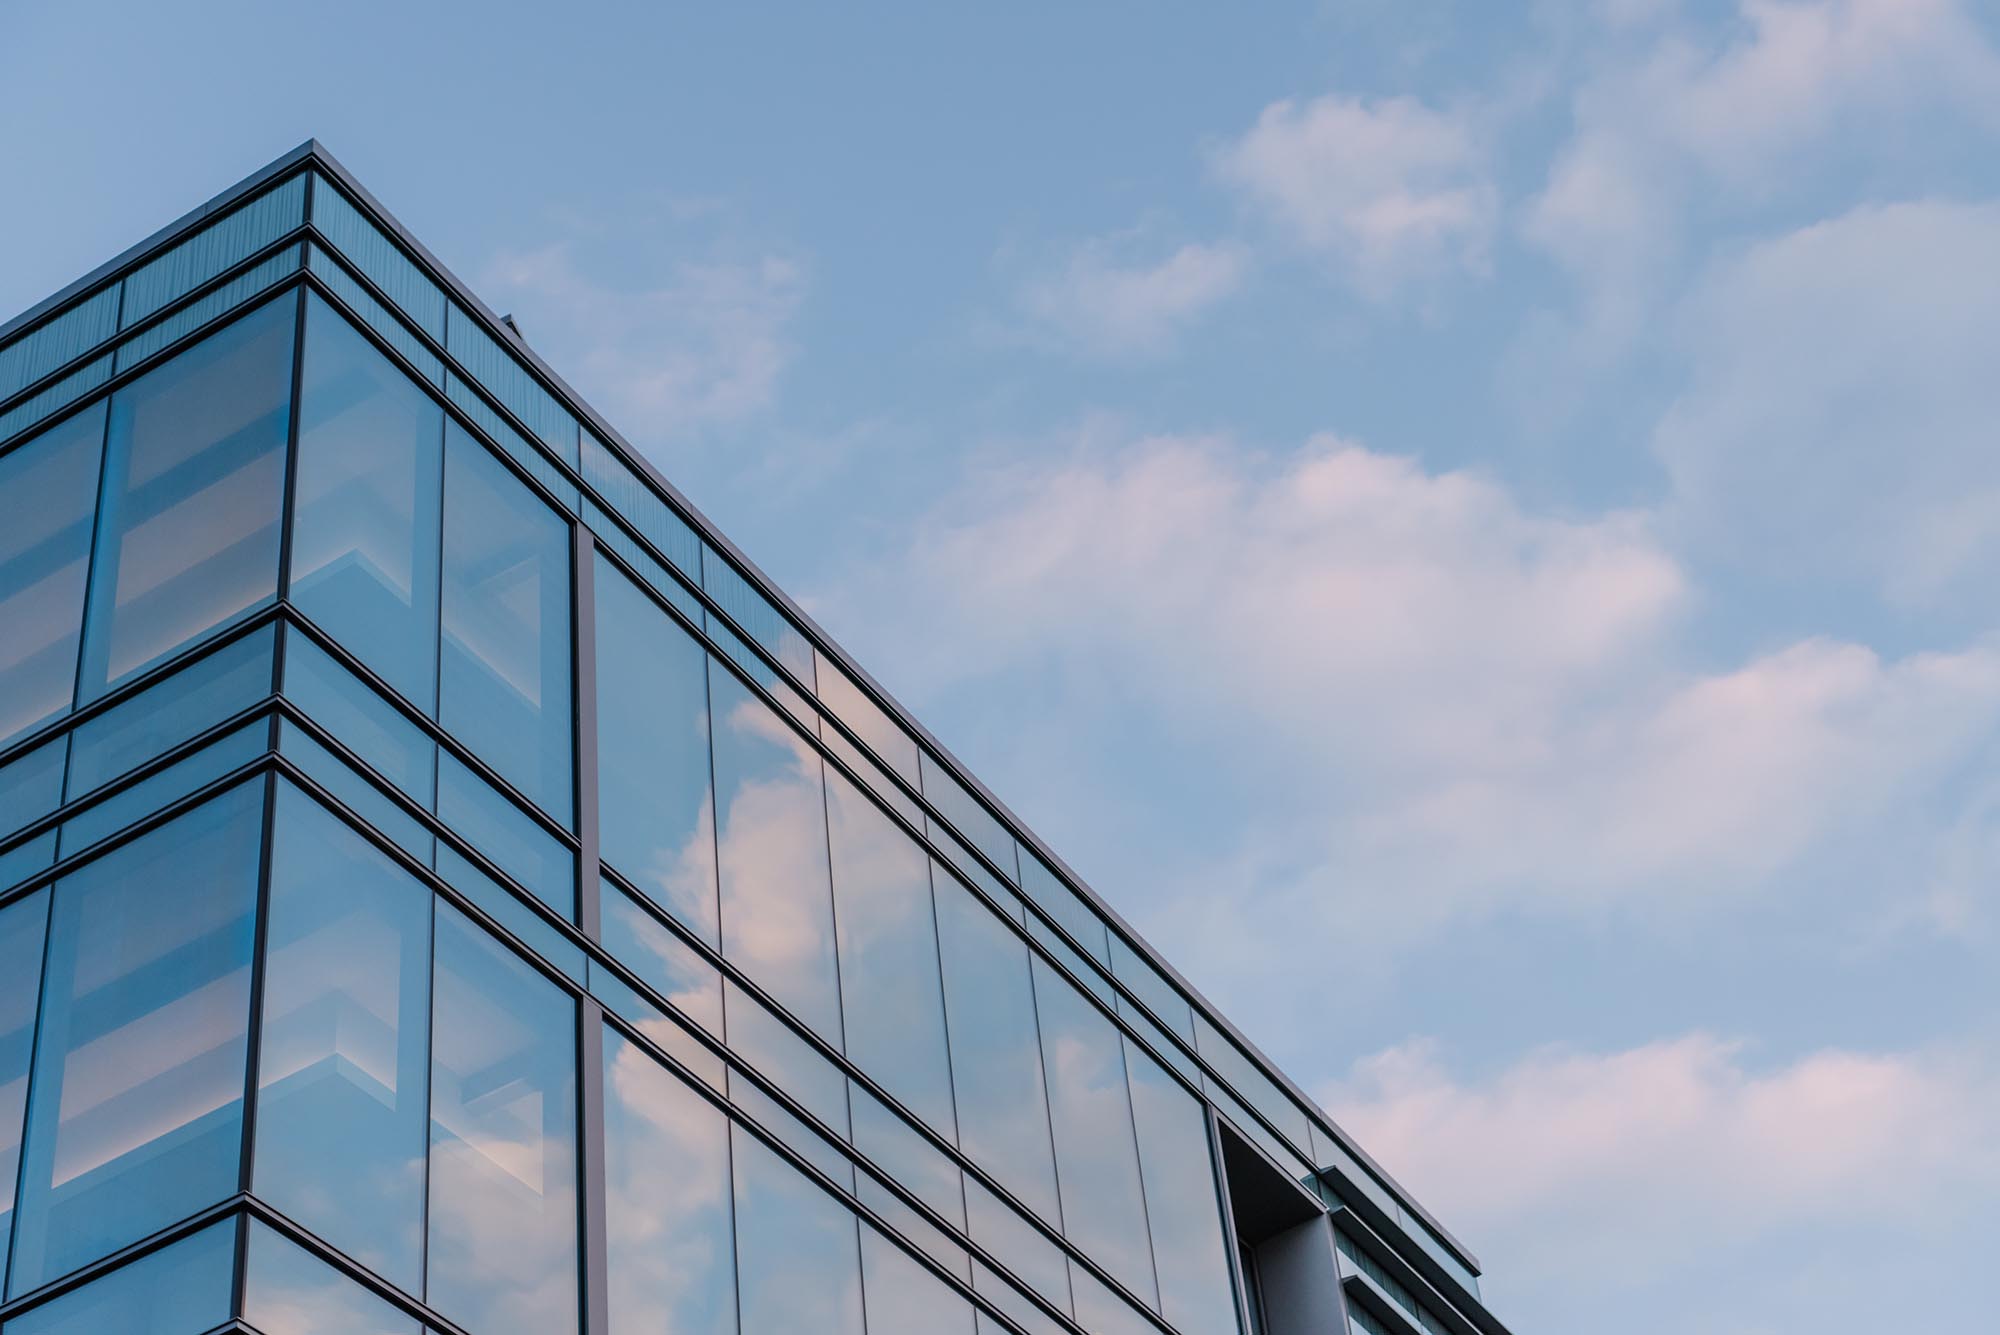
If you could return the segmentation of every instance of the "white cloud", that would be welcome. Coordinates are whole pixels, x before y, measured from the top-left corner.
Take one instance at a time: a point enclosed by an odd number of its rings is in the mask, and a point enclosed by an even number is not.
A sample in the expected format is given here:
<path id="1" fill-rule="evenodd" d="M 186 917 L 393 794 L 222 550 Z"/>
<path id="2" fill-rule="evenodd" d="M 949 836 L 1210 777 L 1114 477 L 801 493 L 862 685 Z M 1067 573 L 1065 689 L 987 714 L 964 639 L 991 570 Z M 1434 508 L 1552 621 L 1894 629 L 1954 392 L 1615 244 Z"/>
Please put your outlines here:
<path id="1" fill-rule="evenodd" d="M 1187 244 L 1156 264 L 1123 262 L 1109 242 L 1095 242 L 1079 247 L 1060 271 L 1029 282 L 1022 296 L 1022 308 L 1035 324 L 1064 342 L 1098 355 L 1122 358 L 1160 352 L 1201 315 L 1239 290 L 1248 264 L 1244 249 L 1231 243 Z"/>
<path id="2" fill-rule="evenodd" d="M 1301 244 L 1327 257 L 1364 293 L 1384 299 L 1407 281 L 1457 268 L 1484 271 L 1497 205 L 1485 151 L 1466 115 L 1434 109 L 1405 96 L 1372 101 L 1329 94 L 1305 103 L 1287 99 L 1267 106 L 1243 137 L 1214 151 L 1212 169 Z"/>

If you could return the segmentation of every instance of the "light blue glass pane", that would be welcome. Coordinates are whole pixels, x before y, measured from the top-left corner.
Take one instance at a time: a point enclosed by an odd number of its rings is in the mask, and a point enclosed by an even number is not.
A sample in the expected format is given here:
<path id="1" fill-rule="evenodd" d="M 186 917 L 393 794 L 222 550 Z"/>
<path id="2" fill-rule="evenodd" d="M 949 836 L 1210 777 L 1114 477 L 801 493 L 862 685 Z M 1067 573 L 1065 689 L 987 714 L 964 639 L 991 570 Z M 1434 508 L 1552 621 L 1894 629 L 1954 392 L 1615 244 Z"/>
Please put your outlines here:
<path id="1" fill-rule="evenodd" d="M 609 1335 L 729 1335 L 736 1330 L 735 1281 L 727 1120 L 720 1111 L 612 1029 L 604 1034 L 606 1270 Z"/>
<path id="2" fill-rule="evenodd" d="M 413 1292 L 420 1286 L 428 1056 L 431 891 L 312 799 L 287 783 L 279 789 L 273 844 L 253 1187 L 271 1205 L 397 1285 Z"/>
<path id="3" fill-rule="evenodd" d="M 61 803 L 67 738 L 58 737 L 37 747 L 0 768 L 0 838 L 55 810 Z"/>
<path id="4" fill-rule="evenodd" d="M 699 581 L 701 572 L 701 543 L 693 528 L 670 507 L 635 470 L 618 458 L 611 448 L 586 428 L 582 434 L 582 476 L 615 512 L 623 516 L 659 553 L 690 578 Z"/>
<path id="5" fill-rule="evenodd" d="M 1173 1042 L 1166 1033 L 1143 1009 L 1120 994 L 1116 999 L 1117 1014 L 1147 1041 L 1154 1053 L 1163 1059 L 1186 1079 L 1189 1085 L 1198 1089 L 1203 1087 L 1204 1077 L 1193 1057 L 1189 1055 L 1184 1047 Z"/>
<path id="6" fill-rule="evenodd" d="M 703 587 L 737 626 L 808 689 L 814 686 L 814 662 L 812 646 L 791 620 L 711 547 L 703 551 Z"/>
<path id="7" fill-rule="evenodd" d="M 1003 1312 L 1021 1329 L 1033 1335 L 1067 1335 L 1067 1329 L 1049 1316 L 1017 1289 L 980 1261 L 973 1261 L 975 1291 Z M 978 1335 L 1011 1335 L 1010 1329 L 994 1321 L 983 1312 L 978 1312 Z"/>
<path id="8" fill-rule="evenodd" d="M 800 1104 L 807 1111 L 843 1140 L 849 1133 L 845 1076 L 819 1052 L 754 997 L 729 980 L 724 985 L 728 1046 L 733 1054 Z"/>
<path id="9" fill-rule="evenodd" d="M 732 1103 L 740 1112 L 744 1121 L 757 1125 L 842 1189 L 851 1192 L 853 1188 L 855 1171 L 851 1160 L 837 1144 L 746 1078 L 741 1072 L 732 1069 L 729 1074 L 729 1093 Z"/>
<path id="10" fill-rule="evenodd" d="M 433 709 L 437 667 L 440 499 L 443 410 L 325 302 L 311 294 L 308 303 L 301 399 L 289 596 L 298 607 L 392 687 L 427 713 Z"/>
<path id="11" fill-rule="evenodd" d="M 4 1275 L 12 1221 L 42 966 L 49 893 L 44 889 L 0 909 L 0 1275 Z"/>
<path id="12" fill-rule="evenodd" d="M 122 373 L 175 341 L 213 321 L 262 292 L 299 268 L 301 250 L 291 245 L 122 343 L 116 351 L 116 370 Z"/>
<path id="13" fill-rule="evenodd" d="M 1101 917 L 1073 890 L 1050 870 L 1035 853 L 1025 847 L 1018 848 L 1022 890 L 1094 958 L 1101 964 L 1110 965 L 1107 929 Z"/>
<path id="14" fill-rule="evenodd" d="M 113 374 L 113 356 L 106 354 L 86 364 L 40 392 L 0 414 L 0 443 L 24 430 L 108 381 Z"/>
<path id="15" fill-rule="evenodd" d="M 913 785 L 921 783 L 920 757 L 915 741 L 840 668 L 823 654 L 815 650 L 817 695 L 824 706 L 839 718 L 885 763 Z"/>
<path id="16" fill-rule="evenodd" d="M 120 284 L 114 283 L 74 305 L 0 350 L 0 401 L 10 396 L 100 344 L 116 330 Z"/>
<path id="17" fill-rule="evenodd" d="M 369 825 L 389 838 L 426 867 L 432 863 L 434 837 L 431 830 L 338 756 L 288 719 L 281 721 L 279 751 L 296 766 L 301 773 Z"/>
<path id="18" fill-rule="evenodd" d="M 437 841 L 437 874 L 507 931 L 582 987 L 586 979 L 586 957 L 584 951 L 534 910 L 517 893 L 494 879 L 442 840 Z"/>
<path id="19" fill-rule="evenodd" d="M 960 1148 L 1049 1222 L 1058 1220 L 1054 1164 L 1027 946 L 967 888 L 946 876 L 935 882 L 951 1058 L 957 1098 Z"/>
<path id="20" fill-rule="evenodd" d="M 233 1219 L 220 1222 L 127 1264 L 4 1324 L 5 1335 L 195 1335 L 226 1322 L 231 1312 L 237 1223 Z"/>
<path id="21" fill-rule="evenodd" d="M 58 839 L 56 830 L 48 830 L 0 854 L 0 889 L 8 888 L 54 864 Z"/>
<path id="22" fill-rule="evenodd" d="M 1065 1235 L 1148 1304 L 1158 1300 L 1147 1236 L 1147 1221 L 1120 1035 L 1112 1020 L 1039 958 L 1034 965 L 1037 1004 L 1055 1142 Z"/>
<path id="23" fill-rule="evenodd" d="M 105 418 L 105 407 L 99 403 L 0 458 L 0 625 L 7 629 L 0 637 L 0 745 L 69 709 L 73 692 Z"/>
<path id="24" fill-rule="evenodd" d="M 23 1293 L 227 1197 L 237 1189 L 263 784 L 249 782 L 65 877 L 55 888 L 9 1293 Z"/>
<path id="25" fill-rule="evenodd" d="M 869 799 L 843 777 L 831 775 L 828 788 L 828 815 L 847 1055 L 891 1095 L 950 1139 L 957 1138 L 927 854 Z"/>
<path id="26" fill-rule="evenodd" d="M 614 553 L 634 569 L 654 592 L 698 626 L 703 624 L 704 610 L 689 586 L 677 577 L 593 501 L 586 497 L 581 502 L 581 511 L 585 524 L 596 535 L 599 546 Z"/>
<path id="27" fill-rule="evenodd" d="M 566 826 L 572 822 L 570 556 L 570 529 L 482 447 L 454 426 L 447 434 L 439 721 L 511 783 Z"/>
<path id="28" fill-rule="evenodd" d="M 862 1335 L 863 1323 L 855 1217 L 749 1133 L 732 1127 L 739 1293 L 742 1335 L 794 1335 L 805 1330 L 821 1335 Z"/>
<path id="29" fill-rule="evenodd" d="M 857 1172 L 855 1191 L 861 1205 L 883 1221 L 888 1230 L 903 1237 L 948 1270 L 969 1283 L 971 1278 L 970 1253 L 948 1234 L 931 1223 L 881 1182 L 866 1172 Z"/>
<path id="30" fill-rule="evenodd" d="M 448 752 L 440 754 L 437 816 L 503 871 L 566 919 L 573 919 L 575 904 L 575 856 L 572 850 Z"/>
<path id="31" fill-rule="evenodd" d="M 994 1256 L 1012 1274 L 1064 1314 L 1071 1310 L 1066 1259 L 1060 1247 L 1040 1232 L 1008 1204 L 969 1176 L 965 1184 L 969 1236 Z"/>
<path id="32" fill-rule="evenodd" d="M 1189 1003 L 1154 967 L 1121 938 L 1114 936 L 1109 940 L 1111 973 L 1171 1031 L 1190 1043 L 1194 1042 L 1193 1015 Z"/>
<path id="33" fill-rule="evenodd" d="M 324 239 L 423 330 L 442 343 L 445 332 L 445 298 L 441 290 L 372 223 L 366 219 L 324 175 L 316 177 L 312 201 L 312 226 Z"/>
<path id="34" fill-rule="evenodd" d="M 710 671 L 723 953 L 777 1001 L 837 1048 L 841 1035 L 821 761 L 816 750 L 724 667 L 711 660 Z"/>
<path id="35" fill-rule="evenodd" d="M 726 1094 L 727 1074 L 725 1062 L 702 1043 L 685 1024 L 657 1006 L 596 959 L 587 961 L 588 989 L 609 1014 L 619 1017 L 630 1029 L 662 1050 L 709 1086 Z"/>
<path id="36" fill-rule="evenodd" d="M 74 733 L 66 794 L 73 800 L 262 700 L 271 693 L 274 632 L 268 625 L 237 639 L 79 726 Z"/>
<path id="37" fill-rule="evenodd" d="M 963 844 L 959 841 L 937 820 L 927 816 L 925 824 L 929 841 L 945 854 L 946 859 L 959 875 L 983 892 L 996 908 L 1019 923 L 1025 920 L 1025 914 L 1017 894 L 989 869 L 973 857 Z M 952 874 L 939 867 L 938 876 L 949 878 Z"/>
<path id="38" fill-rule="evenodd" d="M 242 1317 L 264 1335 L 420 1335 L 417 1321 L 261 1222 L 250 1219 Z"/>
<path id="39" fill-rule="evenodd" d="M 920 830 L 925 829 L 925 818 L 922 808 L 871 759 L 833 726 L 821 726 L 821 739 L 828 752 L 860 777 L 864 784 L 913 827 Z"/>
<path id="40" fill-rule="evenodd" d="M 112 400 L 101 509 L 93 558 L 80 687 L 81 698 L 93 697 L 272 597 L 275 592 L 296 307 L 283 297 L 240 319 L 117 391 Z"/>
<path id="41" fill-rule="evenodd" d="M 676 1008 L 708 1032 L 719 1037 L 722 1033 L 722 982 L 717 968 L 615 885 L 605 881 L 602 894 L 601 940 L 606 950 Z"/>
<path id="42" fill-rule="evenodd" d="M 1195 1015 L 1197 1051 L 1204 1061 L 1230 1084 L 1238 1095 L 1266 1118 L 1296 1147 L 1311 1148 L 1310 1122 L 1303 1110 L 1204 1016 Z"/>
<path id="43" fill-rule="evenodd" d="M 904 1119 L 858 1085 L 850 1082 L 850 1102 L 854 1146 L 905 1188 L 954 1226 L 963 1229 L 965 1225 L 962 1173 L 957 1163 L 928 1141 Z"/>
<path id="44" fill-rule="evenodd" d="M 706 656 L 694 639 L 621 573 L 601 557 L 595 563 L 599 821 L 602 858 L 657 904 L 711 945 L 718 944 L 714 814 L 710 775 Z"/>
<path id="45" fill-rule="evenodd" d="M 976 798 L 944 770 L 943 766 L 926 754 L 920 754 L 924 796 L 963 838 L 1000 869 L 1002 874 L 1010 879 L 1018 876 L 1015 860 L 1015 841 L 998 819 Z"/>
<path id="46" fill-rule="evenodd" d="M 754 651 L 718 617 L 711 613 L 705 615 L 703 623 L 706 635 L 747 677 L 775 697 L 783 708 L 810 730 L 817 732 L 817 712 L 790 679 Z"/>
<path id="47" fill-rule="evenodd" d="M 1159 1328 L 1126 1301 L 1072 1259 L 1072 1286 L 1078 1323 L 1094 1335 L 1159 1335 Z"/>
<path id="48" fill-rule="evenodd" d="M 1127 1039 L 1126 1059 L 1163 1316 L 1185 1335 L 1237 1335 L 1237 1320 L 1215 1171 L 1211 1159 L 1206 1116 L 1197 1099 Z"/>
<path id="49" fill-rule="evenodd" d="M 121 327 L 127 328 L 275 240 L 304 222 L 305 176 L 299 174 L 239 208 L 130 274 L 126 279 Z"/>
<path id="50" fill-rule="evenodd" d="M 572 999 L 452 908 L 439 904 L 436 920 L 427 1296 L 430 1304 L 462 1326 L 485 1335 L 560 1335 L 578 1329 L 578 1221 L 576 1187 L 576 1008 Z"/>
<path id="51" fill-rule="evenodd" d="M 265 719 L 254 719 L 203 748 L 68 819 L 61 826 L 59 855 L 67 858 L 195 790 L 269 753 L 269 731 Z"/>
<path id="52" fill-rule="evenodd" d="M 427 810 L 433 803 L 436 746 L 423 731 L 304 634 L 287 631 L 284 696 L 343 743 L 372 768 Z"/>
<path id="53" fill-rule="evenodd" d="M 1033 914 L 1024 914 L 1024 924 L 1031 938 L 1046 950 L 1077 979 L 1081 981 L 1108 1011 L 1116 1009 L 1117 997 L 1108 980 L 1038 916 Z"/>
<path id="54" fill-rule="evenodd" d="M 532 445 L 459 376 L 447 370 L 445 380 L 447 397 L 492 441 L 527 473 L 556 497 L 559 503 L 574 512 L 580 504 L 580 491 L 537 446 Z"/>
<path id="55" fill-rule="evenodd" d="M 511 352 L 502 348 L 468 312 L 454 303 L 447 308 L 447 351 L 560 459 L 573 468 L 578 468 L 578 423 L 568 412 L 527 370 Z"/>
<path id="56" fill-rule="evenodd" d="M 863 1279 L 869 1335 L 975 1335 L 972 1304 L 871 1226 L 861 1229 Z"/>
<path id="57" fill-rule="evenodd" d="M 399 319 L 368 292 L 328 250 L 321 246 L 308 245 L 307 267 L 326 284 L 345 306 L 414 366 L 420 375 L 439 387 L 443 385 L 443 361 L 434 353 Z"/>

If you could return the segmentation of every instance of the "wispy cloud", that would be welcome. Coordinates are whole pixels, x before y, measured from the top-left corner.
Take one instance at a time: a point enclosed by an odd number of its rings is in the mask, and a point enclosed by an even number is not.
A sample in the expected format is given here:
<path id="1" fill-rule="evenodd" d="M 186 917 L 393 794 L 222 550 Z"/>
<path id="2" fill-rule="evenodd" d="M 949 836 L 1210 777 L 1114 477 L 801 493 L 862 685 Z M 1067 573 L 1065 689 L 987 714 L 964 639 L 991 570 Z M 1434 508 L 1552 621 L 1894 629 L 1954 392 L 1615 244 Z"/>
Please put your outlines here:
<path id="1" fill-rule="evenodd" d="M 1151 262 L 1126 257 L 1131 247 L 1112 240 L 1098 240 L 1077 247 L 1060 268 L 1029 281 L 1021 293 L 1020 304 L 1033 329 L 1063 344 L 1097 356 L 1126 360 L 1161 353 L 1204 314 L 1239 290 L 1249 265 L 1246 249 L 1232 242 L 1184 244 L 1163 259 Z"/>

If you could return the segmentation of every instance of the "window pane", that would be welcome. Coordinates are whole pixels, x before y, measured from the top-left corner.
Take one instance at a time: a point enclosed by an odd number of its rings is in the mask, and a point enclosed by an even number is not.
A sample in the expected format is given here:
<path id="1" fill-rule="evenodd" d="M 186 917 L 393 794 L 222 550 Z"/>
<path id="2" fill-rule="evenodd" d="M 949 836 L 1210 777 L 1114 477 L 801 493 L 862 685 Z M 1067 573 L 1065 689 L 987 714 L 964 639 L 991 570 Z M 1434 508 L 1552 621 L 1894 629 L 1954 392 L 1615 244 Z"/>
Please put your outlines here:
<path id="1" fill-rule="evenodd" d="M 524 896 L 497 881 L 442 839 L 437 841 L 435 869 L 440 877 L 498 924 L 581 986 L 586 978 L 586 957 L 584 951 L 532 908 Z"/>
<path id="2" fill-rule="evenodd" d="M 712 1035 L 722 1036 L 722 985 L 718 969 L 616 886 L 605 884 L 601 939 L 605 949 L 669 1002 Z"/>
<path id="3" fill-rule="evenodd" d="M 1194 1041 L 1192 1013 L 1188 1002 L 1154 967 L 1122 939 L 1114 936 L 1109 939 L 1112 974 L 1122 983 L 1172 1031 L 1188 1042 Z"/>
<path id="4" fill-rule="evenodd" d="M 572 849 L 526 814 L 518 806 L 447 751 L 438 757 L 438 789 L 436 815 L 471 845 L 565 919 L 574 919 L 576 859 Z"/>
<path id="5" fill-rule="evenodd" d="M 895 1181 L 959 1229 L 965 1226 L 962 1173 L 957 1163 L 933 1145 L 901 1117 L 855 1083 L 850 1081 L 850 1104 L 854 1147 L 893 1177 Z"/>
<path id="6" fill-rule="evenodd" d="M 1197 1099 L 1127 1039 L 1126 1059 L 1163 1315 L 1186 1335 L 1236 1335 L 1237 1320 L 1205 1115 Z"/>
<path id="7" fill-rule="evenodd" d="M 1046 1220 L 1057 1221 L 1056 1184 L 1027 946 L 969 890 L 948 876 L 935 881 L 952 1066 L 960 1115 L 959 1146 Z"/>
<path id="8" fill-rule="evenodd" d="M 63 776 L 68 737 L 57 737 L 10 762 L 0 770 L 0 839 L 52 812 L 61 804 Z"/>
<path id="9" fill-rule="evenodd" d="M 38 997 L 49 894 L 39 891 L 0 910 L 0 1274 L 4 1274 L 13 1213 Z"/>
<path id="10" fill-rule="evenodd" d="M 0 744 L 68 709 L 72 700 L 106 411 L 101 402 L 0 459 L 0 623 L 9 629 L 0 639 Z"/>
<path id="11" fill-rule="evenodd" d="M 437 914 L 431 1109 L 428 1293 L 429 1303 L 461 1325 L 485 1335 L 544 1335 L 576 1330 L 578 1322 L 576 1171 L 575 1002 L 454 910 L 440 904 Z"/>
<path id="12" fill-rule="evenodd" d="M 823 704 L 843 721 L 888 765 L 912 784 L 919 784 L 921 775 L 918 749 L 913 739 L 860 689 L 845 672 L 823 654 L 815 650 L 817 694 Z"/>
<path id="13" fill-rule="evenodd" d="M 265 1335 L 411 1335 L 418 1335 L 417 1321 L 279 1233 L 253 1218 L 249 1224 L 243 1318 Z"/>
<path id="14" fill-rule="evenodd" d="M 618 570 L 600 557 L 595 565 L 600 831 L 603 858 L 650 898 L 712 945 L 718 943 L 714 819 L 710 774 L 705 656 L 696 641 Z"/>
<path id="15" fill-rule="evenodd" d="M 46 974 L 9 1293 L 21 1294 L 232 1194 L 238 1183 L 262 784 L 244 784 L 59 881 L 52 902 Z"/>
<path id="16" fill-rule="evenodd" d="M 434 707 L 443 410 L 329 306 L 316 296 L 309 299 L 302 382 L 290 597 L 302 610 L 404 696 L 428 712 Z"/>
<path id="17" fill-rule="evenodd" d="M 728 1046 L 744 1063 L 792 1098 L 842 1140 L 850 1135 L 846 1077 L 812 1045 L 733 981 L 726 981 L 725 997 Z M 730 1073 L 731 1096 L 760 1113 L 767 1105 L 786 1118 L 790 1116 L 753 1087 L 739 1072 Z M 828 1174 L 838 1180 L 851 1181 L 851 1171 L 844 1154 L 825 1155 L 816 1144 L 801 1145 L 802 1152 L 822 1154 Z"/>
<path id="18" fill-rule="evenodd" d="M 821 762 L 816 751 L 718 661 L 710 660 L 721 906 L 721 932 L 724 954 L 797 1017 L 838 1048 L 841 1038 Z"/>
<path id="19" fill-rule="evenodd" d="M 254 718 L 213 742 L 66 820 L 61 827 L 60 856 L 68 857 L 268 753 L 271 744 L 267 721 Z"/>
<path id="20" fill-rule="evenodd" d="M 1094 1335 L 1159 1335 L 1158 1328 L 1128 1302 L 1072 1260 L 1070 1266 L 1077 1322 Z"/>
<path id="21" fill-rule="evenodd" d="M 287 630 L 284 693 L 287 699 L 327 730 L 388 781 L 428 810 L 433 803 L 436 744 L 414 723 L 302 633 Z"/>
<path id="22" fill-rule="evenodd" d="M 571 820 L 570 693 L 569 528 L 559 515 L 547 508 L 495 458 L 454 424 L 447 430 L 439 720 L 516 787 L 567 826 Z"/>
<path id="23" fill-rule="evenodd" d="M 928 855 L 865 795 L 837 773 L 829 778 L 828 811 L 848 1055 L 892 1095 L 951 1139 L 956 1135 Z"/>
<path id="24" fill-rule="evenodd" d="M 273 843 L 254 1187 L 263 1198 L 336 1247 L 407 1290 L 415 1291 L 420 1283 L 426 1114 L 431 892 L 317 803 L 288 784 L 280 787 Z"/>
<path id="25" fill-rule="evenodd" d="M 1065 1256 L 1057 1244 L 1031 1225 L 1019 1212 L 969 1176 L 965 1182 L 969 1235 L 1013 1274 L 1064 1314 L 1071 1312 L 1068 1273 Z"/>
<path id="26" fill-rule="evenodd" d="M 1120 1035 L 1113 1022 L 1038 957 L 1034 963 L 1037 1003 L 1056 1149 L 1065 1235 L 1143 1300 L 1154 1303 L 1157 1298 Z"/>
<path id="27" fill-rule="evenodd" d="M 5 1335 L 184 1335 L 198 1335 L 226 1321 L 230 1315 L 237 1225 L 233 1219 L 210 1226 L 88 1283 L 6 1323 Z"/>
<path id="28" fill-rule="evenodd" d="M 725 1115 L 638 1048 L 607 1027 L 604 1038 L 604 1076 L 608 1302 L 610 1335 L 729 1335 L 736 1327 L 728 1125 Z"/>
<path id="29" fill-rule="evenodd" d="M 872 1227 L 861 1230 L 868 1335 L 974 1335 L 974 1321 L 971 1303 Z"/>
<path id="30" fill-rule="evenodd" d="M 272 598 L 276 587 L 285 445 L 288 430 L 295 309 L 293 301 L 279 298 L 201 342 L 113 395 L 84 647 L 81 696 L 93 697 L 219 625 Z"/>
<path id="31" fill-rule="evenodd" d="M 820 1335 L 862 1335 L 863 1325 L 855 1217 L 742 1127 L 732 1127 L 739 1293 L 742 1335 L 794 1335 L 805 1330 Z"/>

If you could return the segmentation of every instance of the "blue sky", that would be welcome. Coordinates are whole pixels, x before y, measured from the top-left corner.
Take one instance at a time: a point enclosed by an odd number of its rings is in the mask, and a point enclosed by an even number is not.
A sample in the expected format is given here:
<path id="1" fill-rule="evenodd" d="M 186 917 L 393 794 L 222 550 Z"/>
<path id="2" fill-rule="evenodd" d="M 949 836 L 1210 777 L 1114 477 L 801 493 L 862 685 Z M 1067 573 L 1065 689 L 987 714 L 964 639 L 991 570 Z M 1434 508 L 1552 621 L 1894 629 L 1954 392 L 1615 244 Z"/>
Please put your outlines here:
<path id="1" fill-rule="evenodd" d="M 2000 615 L 1992 596 L 2000 570 L 2000 21 L 1971 0 L 1613 0 L 1568 4 L 669 6 L 130 6 L 127 13 L 16 0 L 0 11 L 2 315 L 22 308 L 309 135 L 333 150 L 1006 799 L 1483 1255 L 1493 1307 L 1524 1333 L 1979 1329 L 2000 1221 Z"/>

